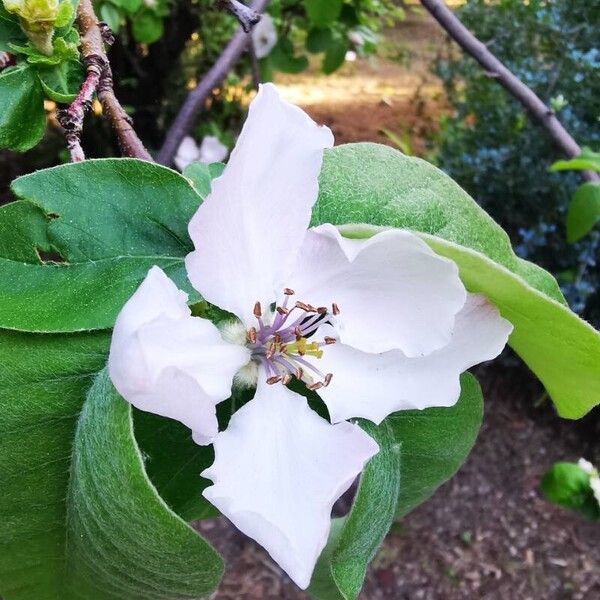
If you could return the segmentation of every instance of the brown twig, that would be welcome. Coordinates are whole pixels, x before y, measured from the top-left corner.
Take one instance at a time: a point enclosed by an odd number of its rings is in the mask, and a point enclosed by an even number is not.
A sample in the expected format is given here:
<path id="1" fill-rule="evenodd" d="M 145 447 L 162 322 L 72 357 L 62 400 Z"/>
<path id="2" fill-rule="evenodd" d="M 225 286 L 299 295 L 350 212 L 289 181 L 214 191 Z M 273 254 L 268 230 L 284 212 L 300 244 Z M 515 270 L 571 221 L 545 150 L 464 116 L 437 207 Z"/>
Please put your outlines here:
<path id="1" fill-rule="evenodd" d="M 240 28 L 227 45 L 216 62 L 199 83 L 188 95 L 168 132 L 164 143 L 158 155 L 157 161 L 162 164 L 170 166 L 182 140 L 189 132 L 198 113 L 213 90 L 221 84 L 233 66 L 238 60 L 247 47 L 249 35 Z M 259 14 L 263 12 L 269 0 L 254 0 L 251 9 Z"/>
<path id="2" fill-rule="evenodd" d="M 261 16 L 259 12 L 237 0 L 219 0 L 218 4 L 226 9 L 235 16 L 245 33 L 249 33 L 252 29 L 260 20 Z"/>
<path id="3" fill-rule="evenodd" d="M 476 38 L 451 11 L 442 0 L 421 0 L 421 4 L 426 8 L 448 34 L 462 49 L 479 63 L 488 75 L 496 81 L 526 108 L 533 117 L 548 133 L 557 147 L 569 158 L 573 158 L 581 153 L 581 148 L 561 123 L 552 109 L 545 104 L 535 93 L 517 77 L 497 58 L 489 50 L 486 45 Z M 594 173 L 585 171 L 581 174 L 587 181 L 599 181 L 600 177 Z"/>
<path id="4" fill-rule="evenodd" d="M 114 93 L 111 68 L 104 47 L 105 43 L 112 43 L 112 35 L 106 26 L 99 22 L 93 8 L 91 0 L 80 0 L 77 10 L 77 22 L 81 38 L 80 52 L 86 71 L 86 78 L 76 99 L 68 108 L 58 116 L 66 134 L 67 143 L 73 162 L 86 159 L 79 143 L 85 113 L 91 103 L 94 93 L 98 95 L 104 114 L 117 136 L 122 153 L 126 156 L 138 158 L 149 161 L 153 160 L 133 129 L 130 118 L 125 112 Z"/>

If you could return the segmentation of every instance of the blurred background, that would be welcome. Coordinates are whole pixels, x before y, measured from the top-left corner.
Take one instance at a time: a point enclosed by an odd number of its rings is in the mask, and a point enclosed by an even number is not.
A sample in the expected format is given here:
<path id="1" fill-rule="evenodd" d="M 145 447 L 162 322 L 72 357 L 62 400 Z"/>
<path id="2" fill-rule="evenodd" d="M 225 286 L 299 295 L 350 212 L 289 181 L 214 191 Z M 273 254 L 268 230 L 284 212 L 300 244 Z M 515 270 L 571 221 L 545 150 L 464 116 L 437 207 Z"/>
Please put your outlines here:
<path id="1" fill-rule="evenodd" d="M 574 243 L 568 243 L 565 228 L 566 208 L 581 181 L 577 172 L 549 172 L 550 164 L 562 157 L 547 135 L 509 95 L 470 58 L 465 56 L 416 0 L 273 0 L 254 35 L 254 52 L 245 53 L 220 88 L 214 90 L 178 156 L 179 167 L 192 160 L 223 160 L 233 146 L 258 80 L 275 80 L 285 97 L 334 130 L 337 144 L 364 141 L 386 144 L 436 164 L 457 181 L 507 230 L 518 254 L 545 267 L 556 276 L 572 308 L 598 328 L 600 324 L 600 227 Z M 395 527 L 370 568 L 362 599 L 600 599 L 600 527 L 544 500 L 538 485 L 554 461 L 585 458 L 600 464 L 600 420 L 597 410 L 578 423 L 559 420 L 542 389 L 508 351 L 501 362 L 478 371 L 486 398 L 486 418 L 477 445 L 459 474 Z M 599 150 L 600 138 L 600 0 L 469 0 L 448 3 L 477 37 L 548 104 L 580 145 Z M 181 104 L 216 59 L 237 28 L 237 21 L 209 0 L 95 0 L 96 11 L 117 35 L 110 54 L 116 93 L 133 118 L 137 132 L 151 152 L 157 152 Z M 257 546 L 219 520 L 197 525 L 225 556 L 229 567 L 216 599 L 305 599 Z M 56 118 L 56 104 L 45 102 L 49 125 L 43 144 L 24 154 L 0 151 L 0 202 L 10 201 L 9 183 L 19 175 L 69 160 Z M 89 157 L 118 156 L 118 149 L 95 103 L 84 127 L 83 145 Z"/>

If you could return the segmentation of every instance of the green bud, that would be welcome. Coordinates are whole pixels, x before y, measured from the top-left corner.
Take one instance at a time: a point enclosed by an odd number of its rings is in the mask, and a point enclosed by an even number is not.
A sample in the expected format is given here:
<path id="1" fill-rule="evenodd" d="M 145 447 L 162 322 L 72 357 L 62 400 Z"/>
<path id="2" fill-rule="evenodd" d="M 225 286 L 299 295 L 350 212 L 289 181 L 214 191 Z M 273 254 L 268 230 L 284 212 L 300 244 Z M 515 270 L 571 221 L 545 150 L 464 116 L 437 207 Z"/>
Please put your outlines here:
<path id="1" fill-rule="evenodd" d="M 52 41 L 54 34 L 55 28 L 65 25 L 70 21 L 73 13 L 73 8 L 70 0 L 2 0 L 7 11 L 18 16 L 20 21 L 20 25 L 34 47 L 43 54 L 51 55 L 53 51 Z"/>

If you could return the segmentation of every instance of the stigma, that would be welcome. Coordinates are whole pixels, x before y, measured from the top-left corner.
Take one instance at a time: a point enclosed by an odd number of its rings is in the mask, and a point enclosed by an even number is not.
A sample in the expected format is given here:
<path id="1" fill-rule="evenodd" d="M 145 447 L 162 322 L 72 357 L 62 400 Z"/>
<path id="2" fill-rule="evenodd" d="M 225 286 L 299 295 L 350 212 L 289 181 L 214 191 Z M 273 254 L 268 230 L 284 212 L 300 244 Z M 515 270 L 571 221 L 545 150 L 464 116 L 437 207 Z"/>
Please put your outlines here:
<path id="1" fill-rule="evenodd" d="M 326 307 L 315 307 L 310 304 L 300 301 L 291 302 L 291 297 L 295 295 L 293 290 L 284 288 L 284 302 L 264 316 L 260 302 L 256 302 L 253 312 L 258 324 L 248 330 L 246 336 L 246 345 L 251 351 L 252 359 L 264 368 L 267 383 L 271 384 L 282 383 L 286 385 L 295 377 L 300 381 L 304 382 L 308 389 L 315 390 L 328 386 L 334 376 L 330 373 L 322 373 L 314 362 L 323 356 L 323 347 L 335 343 L 335 338 L 326 336 L 320 341 L 314 337 L 320 327 L 331 322 L 333 315 L 339 314 L 339 309 L 335 303 L 330 310 Z"/>

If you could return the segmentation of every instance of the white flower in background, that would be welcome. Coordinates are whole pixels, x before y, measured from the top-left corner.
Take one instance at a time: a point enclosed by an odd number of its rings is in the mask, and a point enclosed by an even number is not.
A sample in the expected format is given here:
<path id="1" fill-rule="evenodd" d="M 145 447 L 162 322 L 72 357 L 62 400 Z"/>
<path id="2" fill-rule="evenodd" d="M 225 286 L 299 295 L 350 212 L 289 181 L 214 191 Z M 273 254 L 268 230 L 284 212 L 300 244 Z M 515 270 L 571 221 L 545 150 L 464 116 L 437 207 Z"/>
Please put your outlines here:
<path id="1" fill-rule="evenodd" d="M 345 55 L 345 60 L 349 62 L 353 62 L 356 61 L 357 57 L 357 56 L 356 52 L 352 50 L 348 50 Z"/>
<path id="2" fill-rule="evenodd" d="M 256 56 L 260 59 L 266 57 L 276 45 L 278 38 L 277 32 L 272 17 L 268 14 L 263 14 L 261 19 L 255 26 L 252 31 L 252 38 Z"/>
<path id="3" fill-rule="evenodd" d="M 580 458 L 577 464 L 590 478 L 590 486 L 595 498 L 600 506 L 600 474 L 597 470 L 592 463 L 583 458 Z"/>
<path id="4" fill-rule="evenodd" d="M 206 136 L 199 147 L 191 136 L 186 136 L 181 143 L 177 151 L 174 161 L 177 168 L 182 171 L 191 163 L 197 161 L 208 164 L 224 161 L 227 157 L 229 153 L 228 149 L 216 136 Z"/>
<path id="5" fill-rule="evenodd" d="M 348 38 L 350 42 L 356 46 L 363 46 L 365 42 L 364 36 L 361 32 L 356 30 L 353 30 L 348 33 Z"/>
<path id="6" fill-rule="evenodd" d="M 201 444 L 214 442 L 215 462 L 202 475 L 214 483 L 202 493 L 241 530 L 261 544 L 300 587 L 307 588 L 316 561 L 328 538 L 331 508 L 379 448 L 373 439 L 347 418 L 364 417 L 378 423 L 397 410 L 454 405 L 460 394 L 459 375 L 472 365 L 499 355 L 512 328 L 482 296 L 467 294 L 453 262 L 438 256 L 419 238 L 406 230 L 384 230 L 369 239 L 345 239 L 332 224 L 308 228 L 316 196 L 324 149 L 334 145 L 330 129 L 317 126 L 302 110 L 283 101 L 271 83 L 260 88 L 224 174 L 213 182 L 212 190 L 188 226 L 196 250 L 185 259 L 189 279 L 205 300 L 238 316 L 220 331 L 210 321 L 192 316 L 185 295 L 155 266 L 116 319 L 109 361 L 110 378 L 123 397 L 138 408 L 179 420 L 192 429 L 194 439 Z M 229 397 L 233 381 L 257 386 L 254 398 L 234 414 L 227 429 L 219 434 L 214 406 Z M 311 410 L 305 398 L 286 387 L 294 376 L 319 394 L 330 411 L 331 423 Z"/>

